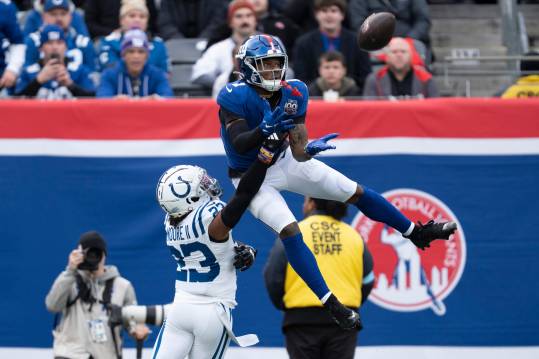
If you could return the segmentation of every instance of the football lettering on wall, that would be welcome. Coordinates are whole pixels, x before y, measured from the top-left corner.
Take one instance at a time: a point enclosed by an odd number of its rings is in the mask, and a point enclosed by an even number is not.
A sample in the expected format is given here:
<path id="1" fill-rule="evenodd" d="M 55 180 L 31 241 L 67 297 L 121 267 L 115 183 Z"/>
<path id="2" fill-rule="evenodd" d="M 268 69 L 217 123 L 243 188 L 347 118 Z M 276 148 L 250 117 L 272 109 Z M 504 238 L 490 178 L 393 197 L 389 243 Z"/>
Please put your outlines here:
<path id="1" fill-rule="evenodd" d="M 465 237 L 462 226 L 451 210 L 439 199 L 427 193 L 413 189 L 397 189 L 383 193 L 384 197 L 413 221 L 425 223 L 432 219 L 439 221 L 455 221 L 458 226 L 457 232 L 448 241 L 438 240 L 431 243 L 431 247 L 422 252 L 399 233 L 384 224 L 370 220 L 360 212 L 354 219 L 352 225 L 362 236 L 367 244 L 374 258 L 375 285 L 368 300 L 386 309 L 398 311 L 417 311 L 431 308 L 437 315 L 444 315 L 446 311 L 444 300 L 457 285 L 465 267 L 466 253 Z"/>

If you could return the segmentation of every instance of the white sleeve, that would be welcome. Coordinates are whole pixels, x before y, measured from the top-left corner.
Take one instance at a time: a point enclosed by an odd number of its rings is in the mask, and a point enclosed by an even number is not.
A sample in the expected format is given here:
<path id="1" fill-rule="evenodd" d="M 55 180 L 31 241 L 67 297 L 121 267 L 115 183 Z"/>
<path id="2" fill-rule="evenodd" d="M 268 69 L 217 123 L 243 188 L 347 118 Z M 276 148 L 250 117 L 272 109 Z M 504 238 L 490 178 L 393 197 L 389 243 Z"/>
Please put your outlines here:
<path id="1" fill-rule="evenodd" d="M 19 75 L 25 60 L 26 45 L 22 44 L 12 44 L 9 49 L 9 58 L 8 65 L 6 69 L 18 75 Z"/>

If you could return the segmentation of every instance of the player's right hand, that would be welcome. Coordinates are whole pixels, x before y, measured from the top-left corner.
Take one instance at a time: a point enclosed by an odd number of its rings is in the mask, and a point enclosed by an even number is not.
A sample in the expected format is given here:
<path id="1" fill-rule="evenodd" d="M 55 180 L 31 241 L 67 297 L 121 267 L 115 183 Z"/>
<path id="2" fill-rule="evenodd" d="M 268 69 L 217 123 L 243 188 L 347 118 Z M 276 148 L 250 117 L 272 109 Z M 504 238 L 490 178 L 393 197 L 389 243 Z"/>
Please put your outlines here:
<path id="1" fill-rule="evenodd" d="M 264 116 L 262 121 L 259 126 L 264 136 L 267 137 L 279 130 L 278 127 L 286 118 L 287 114 L 278 106 L 272 111 L 270 105 L 268 101 L 264 99 L 265 104 L 264 111 Z"/>
<path id="2" fill-rule="evenodd" d="M 79 246 L 78 248 L 73 250 L 70 254 L 68 258 L 68 268 L 72 270 L 76 270 L 79 264 L 81 264 L 84 260 L 84 256 L 82 250 L 83 249 Z"/>

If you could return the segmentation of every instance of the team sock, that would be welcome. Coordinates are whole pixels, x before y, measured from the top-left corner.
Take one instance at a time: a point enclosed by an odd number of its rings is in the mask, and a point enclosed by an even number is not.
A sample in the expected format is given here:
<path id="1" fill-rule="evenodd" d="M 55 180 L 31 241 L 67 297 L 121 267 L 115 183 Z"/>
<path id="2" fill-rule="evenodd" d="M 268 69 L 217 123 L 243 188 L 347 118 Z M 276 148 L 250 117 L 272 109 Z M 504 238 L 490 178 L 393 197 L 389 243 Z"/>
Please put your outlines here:
<path id="1" fill-rule="evenodd" d="M 363 187 L 364 191 L 363 195 L 360 198 L 355 204 L 358 209 L 369 218 L 376 221 L 384 223 L 394 228 L 406 236 L 410 234 L 414 228 L 414 224 L 407 218 L 396 208 L 381 195 L 367 187 Z"/>
<path id="2" fill-rule="evenodd" d="M 284 246 L 289 263 L 296 272 L 316 295 L 320 299 L 324 302 L 329 297 L 330 291 L 318 267 L 315 257 L 303 241 L 301 233 L 288 237 L 281 239 Z"/>

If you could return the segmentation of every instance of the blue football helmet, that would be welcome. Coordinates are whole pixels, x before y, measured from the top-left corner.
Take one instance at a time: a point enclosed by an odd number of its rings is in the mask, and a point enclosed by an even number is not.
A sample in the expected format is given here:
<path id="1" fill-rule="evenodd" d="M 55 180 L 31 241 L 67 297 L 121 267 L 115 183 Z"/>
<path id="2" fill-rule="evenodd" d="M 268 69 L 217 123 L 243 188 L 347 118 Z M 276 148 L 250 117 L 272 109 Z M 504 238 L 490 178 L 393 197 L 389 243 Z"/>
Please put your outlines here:
<path id="1" fill-rule="evenodd" d="M 236 57 L 240 62 L 240 72 L 244 80 L 248 83 L 262 88 L 268 91 L 273 92 L 277 91 L 282 87 L 281 83 L 284 79 L 288 65 L 288 58 L 284 46 L 278 37 L 264 34 L 251 36 L 247 39 L 239 49 Z M 275 69 L 265 68 L 264 59 L 280 59 L 280 69 Z M 271 73 L 271 79 L 266 79 L 261 75 L 267 73 Z"/>

